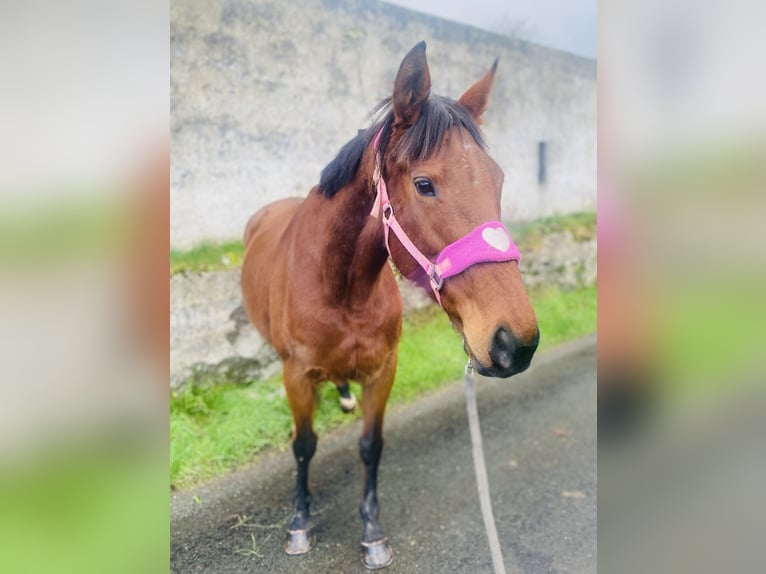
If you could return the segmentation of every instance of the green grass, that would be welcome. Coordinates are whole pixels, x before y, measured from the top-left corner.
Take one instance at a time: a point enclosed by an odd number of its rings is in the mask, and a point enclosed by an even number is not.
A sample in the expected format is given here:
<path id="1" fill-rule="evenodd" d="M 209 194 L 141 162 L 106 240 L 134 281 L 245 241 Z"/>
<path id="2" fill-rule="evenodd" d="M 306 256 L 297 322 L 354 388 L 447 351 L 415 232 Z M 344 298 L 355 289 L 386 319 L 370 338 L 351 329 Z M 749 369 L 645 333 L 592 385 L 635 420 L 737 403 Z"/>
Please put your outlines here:
<path id="1" fill-rule="evenodd" d="M 291 416 L 279 377 L 267 381 L 215 384 L 211 381 L 198 382 L 171 396 L 170 480 L 172 485 L 183 488 L 233 469 L 246 463 L 259 451 L 268 446 L 284 449 L 288 447 L 291 430 Z M 437 307 L 432 307 L 405 318 L 399 348 L 399 368 L 389 404 L 408 402 L 459 378 L 466 362 L 460 337 L 452 328 L 445 314 Z M 541 351 L 554 344 L 596 331 L 596 288 L 590 287 L 574 291 L 547 290 L 530 293 L 538 318 L 541 334 Z M 316 431 L 320 433 L 355 419 L 360 414 L 346 415 L 339 410 L 336 391 L 333 385 L 323 385 L 320 389 L 315 424 Z M 352 393 L 359 394 L 359 388 L 352 385 Z"/>
<path id="2" fill-rule="evenodd" d="M 210 271 L 235 268 L 241 266 L 244 253 L 244 247 L 241 240 L 234 240 L 223 243 L 204 242 L 190 250 L 180 250 L 170 249 L 170 273 Z"/>
<path id="3" fill-rule="evenodd" d="M 597 306 L 597 298 L 596 285 L 575 290 L 564 291 L 557 288 L 542 289 L 529 294 L 537 316 L 541 335 L 540 350 L 594 332 L 596 328 Z"/>
<path id="4" fill-rule="evenodd" d="M 535 250 L 539 248 L 544 237 L 550 234 L 566 231 L 570 232 L 576 241 L 587 241 L 596 237 L 596 212 L 579 212 L 545 217 L 529 221 L 510 223 L 508 227 L 512 237 L 522 253 Z"/>

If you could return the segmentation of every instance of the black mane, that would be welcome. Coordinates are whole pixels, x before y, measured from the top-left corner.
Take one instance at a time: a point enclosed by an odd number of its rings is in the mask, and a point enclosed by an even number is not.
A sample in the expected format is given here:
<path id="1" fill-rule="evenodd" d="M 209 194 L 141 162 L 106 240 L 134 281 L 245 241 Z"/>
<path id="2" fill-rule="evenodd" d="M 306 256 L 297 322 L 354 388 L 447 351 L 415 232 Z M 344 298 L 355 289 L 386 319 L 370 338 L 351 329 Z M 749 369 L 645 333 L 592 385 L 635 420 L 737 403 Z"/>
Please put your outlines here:
<path id="1" fill-rule="evenodd" d="M 467 109 L 459 103 L 446 97 L 432 96 L 424 107 L 416 123 L 408 129 L 403 136 L 390 151 L 395 162 L 425 161 L 430 158 L 439 150 L 445 137 L 452 127 L 463 127 L 481 147 L 486 149 L 482 134 L 476 121 Z M 378 145 L 381 157 L 386 157 L 393 123 L 393 109 L 390 98 L 385 100 L 373 111 L 373 115 L 383 116 L 367 130 L 360 130 L 357 136 L 344 145 L 337 155 L 323 170 L 320 177 L 319 192 L 331 199 L 339 190 L 349 184 L 354 178 L 365 151 L 382 127 L 382 134 Z"/>

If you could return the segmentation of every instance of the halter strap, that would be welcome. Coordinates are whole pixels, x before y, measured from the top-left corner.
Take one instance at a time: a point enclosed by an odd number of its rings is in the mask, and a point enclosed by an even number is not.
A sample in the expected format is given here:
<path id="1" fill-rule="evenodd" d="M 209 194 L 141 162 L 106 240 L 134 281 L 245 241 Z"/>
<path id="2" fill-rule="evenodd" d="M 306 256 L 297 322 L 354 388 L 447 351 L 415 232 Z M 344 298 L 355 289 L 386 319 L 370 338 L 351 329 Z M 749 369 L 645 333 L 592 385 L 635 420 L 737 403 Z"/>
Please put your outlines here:
<path id="1" fill-rule="evenodd" d="M 491 221 L 483 223 L 461 238 L 445 247 L 439 254 L 435 263 L 425 256 L 410 239 L 397 220 L 388 193 L 386 184 L 381 173 L 381 161 L 378 146 L 382 131 L 382 127 L 374 139 L 374 148 L 376 152 L 376 161 L 373 176 L 373 181 L 376 188 L 376 195 L 370 215 L 376 219 L 382 215 L 386 248 L 390 257 L 389 230 L 393 232 L 406 250 L 426 273 L 437 302 L 441 305 L 440 291 L 444 280 L 460 273 L 469 267 L 478 263 L 493 261 L 497 262 L 514 260 L 520 262 L 521 254 L 503 223 L 499 221 Z"/>

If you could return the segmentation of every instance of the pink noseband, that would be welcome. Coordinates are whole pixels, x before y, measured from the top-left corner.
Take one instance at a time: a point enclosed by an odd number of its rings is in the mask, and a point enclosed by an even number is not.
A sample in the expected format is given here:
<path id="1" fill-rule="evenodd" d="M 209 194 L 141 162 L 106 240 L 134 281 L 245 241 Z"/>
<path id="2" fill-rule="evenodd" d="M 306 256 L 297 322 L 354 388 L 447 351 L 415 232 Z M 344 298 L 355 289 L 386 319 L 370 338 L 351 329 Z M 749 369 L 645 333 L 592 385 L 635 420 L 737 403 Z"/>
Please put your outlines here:
<path id="1" fill-rule="evenodd" d="M 472 265 L 484 262 L 498 262 L 514 260 L 520 262 L 521 254 L 511 238 L 507 229 L 500 221 L 491 221 L 481 224 L 466 235 L 443 248 L 434 263 L 419 250 L 409 238 L 396 219 L 388 194 L 386 185 L 380 171 L 380 157 L 376 154 L 376 163 L 373 178 L 377 191 L 370 215 L 376 218 L 382 213 L 386 247 L 390 256 L 389 237 L 389 230 L 393 231 L 402 245 L 417 262 L 427 275 L 436 299 L 441 306 L 440 290 L 445 279 L 459 274 Z M 377 150 L 382 128 L 374 139 L 374 145 Z"/>

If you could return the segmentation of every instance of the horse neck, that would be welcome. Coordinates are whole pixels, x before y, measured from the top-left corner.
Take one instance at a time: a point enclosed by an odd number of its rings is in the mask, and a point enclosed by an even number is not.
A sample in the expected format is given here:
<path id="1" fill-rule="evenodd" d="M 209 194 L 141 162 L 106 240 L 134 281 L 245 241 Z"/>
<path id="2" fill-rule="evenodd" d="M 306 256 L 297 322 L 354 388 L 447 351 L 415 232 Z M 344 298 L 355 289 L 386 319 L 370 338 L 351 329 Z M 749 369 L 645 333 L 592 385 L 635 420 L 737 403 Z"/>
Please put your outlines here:
<path id="1" fill-rule="evenodd" d="M 366 305 L 372 295 L 388 257 L 385 246 L 383 229 L 381 221 L 370 216 L 372 201 L 372 174 L 362 173 L 357 175 L 353 182 L 341 190 L 331 199 L 325 200 L 324 205 L 329 221 L 329 233 L 325 234 L 326 242 L 322 247 L 322 270 L 328 290 L 328 296 L 334 304 L 352 306 Z M 367 163 L 363 159 L 362 166 Z"/>

